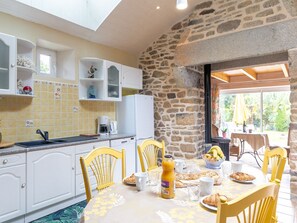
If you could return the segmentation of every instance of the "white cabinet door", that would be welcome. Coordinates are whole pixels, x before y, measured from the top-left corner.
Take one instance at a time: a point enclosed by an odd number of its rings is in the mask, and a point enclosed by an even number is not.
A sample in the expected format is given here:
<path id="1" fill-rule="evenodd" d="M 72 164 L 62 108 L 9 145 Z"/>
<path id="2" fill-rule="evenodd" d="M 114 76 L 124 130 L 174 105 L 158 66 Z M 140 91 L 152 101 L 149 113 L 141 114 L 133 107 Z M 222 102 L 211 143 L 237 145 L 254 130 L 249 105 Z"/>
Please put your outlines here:
<path id="1" fill-rule="evenodd" d="M 130 176 L 131 174 L 135 173 L 136 167 L 136 156 L 135 141 L 134 137 L 130 138 L 126 138 L 115 140 L 111 140 L 111 147 L 117 150 L 118 151 L 122 151 L 122 149 L 125 149 L 126 161 L 126 176 Z M 117 160 L 114 172 L 114 182 L 118 182 L 117 183 L 122 181 L 122 160 Z"/>
<path id="2" fill-rule="evenodd" d="M 122 87 L 125 88 L 137 89 L 141 89 L 143 88 L 142 79 L 143 81 L 142 71 L 143 70 L 139 69 L 123 65 L 122 66 Z"/>
<path id="3" fill-rule="evenodd" d="M 19 165 L 17 166 L 13 166 L 5 168 L 0 168 L 0 222 L 3 222 L 7 220 L 12 219 L 21 215 L 25 214 L 25 192 L 26 194 L 25 173 L 26 169 L 25 165 Z"/>
<path id="4" fill-rule="evenodd" d="M 17 55 L 16 46 L 17 41 L 15 37 L 13 36 L 8 35 L 0 33 L 0 94 L 15 94 L 16 92 L 16 59 Z"/>
<path id="5" fill-rule="evenodd" d="M 30 212 L 56 203 L 72 197 L 74 196 L 75 186 L 75 147 L 60 147 L 62 148 L 42 150 L 28 153 L 27 154 L 27 211 Z"/>

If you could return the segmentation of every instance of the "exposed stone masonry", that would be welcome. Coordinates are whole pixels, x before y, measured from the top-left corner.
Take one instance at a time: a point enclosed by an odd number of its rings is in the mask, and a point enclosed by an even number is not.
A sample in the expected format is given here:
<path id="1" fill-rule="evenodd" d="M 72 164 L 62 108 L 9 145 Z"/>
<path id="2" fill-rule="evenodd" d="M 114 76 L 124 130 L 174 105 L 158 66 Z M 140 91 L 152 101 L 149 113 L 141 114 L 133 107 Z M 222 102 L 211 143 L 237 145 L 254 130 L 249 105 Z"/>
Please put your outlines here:
<path id="1" fill-rule="evenodd" d="M 203 70 L 201 66 L 189 68 L 178 68 L 174 63 L 174 55 L 176 46 L 180 41 L 184 41 L 182 33 L 188 21 L 184 20 L 180 25 L 173 26 L 171 31 L 163 35 L 157 40 L 143 53 L 139 59 L 140 68 L 144 71 L 143 80 L 144 94 L 154 95 L 155 129 L 155 138 L 158 140 L 164 140 L 166 144 L 166 149 L 168 153 L 172 154 L 176 157 L 192 158 L 197 156 L 201 150 L 204 139 L 204 101 Z"/>
<path id="2" fill-rule="evenodd" d="M 217 36 L 239 31 L 250 28 L 264 25 L 290 19 L 297 16 L 296 6 L 296 0 L 206 0 L 196 6 L 193 12 L 183 20 L 173 25 L 169 31 L 162 35 L 149 46 L 139 57 L 139 66 L 144 72 L 143 80 L 144 84 L 143 94 L 155 95 L 155 138 L 158 140 L 165 140 L 167 151 L 177 157 L 182 157 L 189 158 L 196 157 L 201 151 L 205 135 L 204 116 L 204 99 L 203 70 L 201 66 L 187 68 L 178 66 L 174 63 L 176 46 L 190 42 L 203 40 Z M 197 52 L 197 55 L 203 53 L 204 52 Z"/>
<path id="3" fill-rule="evenodd" d="M 190 32 L 185 43 L 209 38 L 227 33 L 246 29 L 260 26 L 292 18 L 297 16 L 297 2 L 294 0 L 231 0 L 221 0 L 217 1 L 207 1 L 197 5 L 194 12 L 189 17 L 189 21 L 188 21 Z M 179 27 L 182 23 L 178 23 L 174 26 Z"/>
<path id="4" fill-rule="evenodd" d="M 296 194 L 297 190 L 297 49 L 293 49 L 288 51 L 289 57 L 289 72 L 291 77 L 290 81 L 291 93 L 290 95 L 291 109 L 290 138 L 290 157 L 289 162 L 291 170 L 291 190 L 295 192 Z"/>

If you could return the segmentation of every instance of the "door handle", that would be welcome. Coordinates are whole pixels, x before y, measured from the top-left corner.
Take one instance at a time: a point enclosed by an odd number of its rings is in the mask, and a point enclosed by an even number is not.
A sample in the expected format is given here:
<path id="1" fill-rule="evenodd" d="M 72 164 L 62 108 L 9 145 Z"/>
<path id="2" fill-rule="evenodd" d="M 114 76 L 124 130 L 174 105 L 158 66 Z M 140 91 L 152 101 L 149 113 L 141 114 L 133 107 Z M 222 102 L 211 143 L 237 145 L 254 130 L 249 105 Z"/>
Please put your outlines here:
<path id="1" fill-rule="evenodd" d="M 8 163 L 8 160 L 6 159 L 4 159 L 3 162 L 4 165 Z"/>
<path id="2" fill-rule="evenodd" d="M 129 141 L 123 141 L 120 143 L 127 143 Z"/>
<path id="3" fill-rule="evenodd" d="M 25 188 L 26 186 L 26 184 L 24 182 L 21 186 L 21 188 Z"/>

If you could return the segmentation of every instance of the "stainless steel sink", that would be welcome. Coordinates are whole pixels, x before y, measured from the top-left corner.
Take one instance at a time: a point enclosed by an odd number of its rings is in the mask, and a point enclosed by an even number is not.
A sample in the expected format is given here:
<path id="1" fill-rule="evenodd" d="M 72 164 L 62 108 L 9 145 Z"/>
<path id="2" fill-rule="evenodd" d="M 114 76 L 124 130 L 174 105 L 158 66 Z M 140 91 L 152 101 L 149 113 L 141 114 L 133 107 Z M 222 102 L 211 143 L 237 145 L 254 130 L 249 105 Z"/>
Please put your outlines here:
<path id="1" fill-rule="evenodd" d="M 43 140 L 32 141 L 16 143 L 16 145 L 18 145 L 22 147 L 28 148 L 35 147 L 44 146 L 56 144 L 68 143 L 84 141 L 95 139 L 97 139 L 92 137 L 79 136 L 75 136 L 73 137 L 69 137 L 53 139 L 47 141 Z"/>

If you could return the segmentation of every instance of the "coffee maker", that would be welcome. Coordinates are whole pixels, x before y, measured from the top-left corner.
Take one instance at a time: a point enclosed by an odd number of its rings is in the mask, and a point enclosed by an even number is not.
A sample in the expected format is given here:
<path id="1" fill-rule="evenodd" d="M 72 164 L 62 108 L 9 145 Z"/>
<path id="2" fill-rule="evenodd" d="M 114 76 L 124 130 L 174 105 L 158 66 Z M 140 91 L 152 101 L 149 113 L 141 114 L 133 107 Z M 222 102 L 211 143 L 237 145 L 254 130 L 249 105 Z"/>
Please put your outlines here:
<path id="1" fill-rule="evenodd" d="M 109 133 L 109 120 L 108 116 L 102 116 L 98 117 L 98 133 L 101 135 L 108 135 Z"/>

